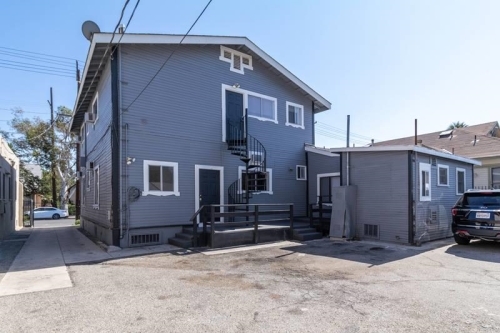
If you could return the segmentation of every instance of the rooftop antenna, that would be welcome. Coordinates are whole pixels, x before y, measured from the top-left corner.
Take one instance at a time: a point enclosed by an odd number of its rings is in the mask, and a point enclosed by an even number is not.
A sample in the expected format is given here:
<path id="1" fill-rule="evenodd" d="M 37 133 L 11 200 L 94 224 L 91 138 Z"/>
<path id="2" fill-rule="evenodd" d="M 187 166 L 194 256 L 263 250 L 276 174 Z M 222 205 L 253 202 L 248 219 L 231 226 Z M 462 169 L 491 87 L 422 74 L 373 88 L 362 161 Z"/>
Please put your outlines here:
<path id="1" fill-rule="evenodd" d="M 99 27 L 95 22 L 88 20 L 82 24 L 82 32 L 84 36 L 87 40 L 91 41 L 92 37 L 94 33 L 98 33 L 100 32 L 100 28 Z"/>

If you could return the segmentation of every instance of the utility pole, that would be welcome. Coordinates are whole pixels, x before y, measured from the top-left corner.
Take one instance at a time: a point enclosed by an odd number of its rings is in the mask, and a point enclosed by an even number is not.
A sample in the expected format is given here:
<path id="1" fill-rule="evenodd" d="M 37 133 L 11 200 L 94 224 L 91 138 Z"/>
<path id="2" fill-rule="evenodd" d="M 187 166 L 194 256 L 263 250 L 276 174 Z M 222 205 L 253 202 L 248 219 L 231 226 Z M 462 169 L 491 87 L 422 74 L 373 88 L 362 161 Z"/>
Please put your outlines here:
<path id="1" fill-rule="evenodd" d="M 51 161 L 51 168 L 52 190 L 52 203 L 53 207 L 57 207 L 57 194 L 56 189 L 55 166 L 55 132 L 54 119 L 53 96 L 53 90 L 51 86 L 50 91 L 50 101 L 48 101 L 48 102 L 50 106 L 51 116 L 51 120 L 50 124 L 51 128 L 51 146 L 52 144 L 50 157 Z"/>

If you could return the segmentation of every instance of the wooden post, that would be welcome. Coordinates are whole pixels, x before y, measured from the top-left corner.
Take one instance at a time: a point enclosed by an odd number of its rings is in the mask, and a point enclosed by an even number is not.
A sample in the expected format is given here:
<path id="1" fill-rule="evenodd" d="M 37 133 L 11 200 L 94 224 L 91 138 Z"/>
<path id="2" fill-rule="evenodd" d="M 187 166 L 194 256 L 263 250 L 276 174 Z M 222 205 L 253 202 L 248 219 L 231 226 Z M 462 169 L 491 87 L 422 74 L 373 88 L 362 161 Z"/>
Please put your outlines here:
<path id="1" fill-rule="evenodd" d="M 197 228 L 198 230 L 197 216 L 195 216 L 192 221 L 193 223 L 193 247 L 197 247 L 198 245 Z"/>
<path id="2" fill-rule="evenodd" d="M 319 198 L 319 220 L 320 228 L 322 228 L 323 220 L 323 199 L 321 195 Z"/>
<path id="3" fill-rule="evenodd" d="M 254 207 L 254 243 L 257 244 L 259 240 L 258 232 L 259 216 L 259 206 L 257 205 L 255 206 Z"/>
<path id="4" fill-rule="evenodd" d="M 290 226 L 291 232 L 293 232 L 294 220 L 294 208 L 293 204 L 290 204 L 290 210 L 289 214 L 290 218 Z"/>
<path id="5" fill-rule="evenodd" d="M 315 204 L 310 204 L 310 227 L 313 227 L 314 223 L 314 207 L 313 205 Z"/>
<path id="6" fill-rule="evenodd" d="M 211 243 L 210 245 L 213 249 L 214 245 L 215 225 L 215 208 L 212 204 L 211 206 L 210 217 L 211 235 Z"/>
<path id="7" fill-rule="evenodd" d="M 207 216 L 205 207 L 204 206 L 201 212 L 201 214 L 203 225 L 203 240 L 204 246 L 207 246 Z"/>

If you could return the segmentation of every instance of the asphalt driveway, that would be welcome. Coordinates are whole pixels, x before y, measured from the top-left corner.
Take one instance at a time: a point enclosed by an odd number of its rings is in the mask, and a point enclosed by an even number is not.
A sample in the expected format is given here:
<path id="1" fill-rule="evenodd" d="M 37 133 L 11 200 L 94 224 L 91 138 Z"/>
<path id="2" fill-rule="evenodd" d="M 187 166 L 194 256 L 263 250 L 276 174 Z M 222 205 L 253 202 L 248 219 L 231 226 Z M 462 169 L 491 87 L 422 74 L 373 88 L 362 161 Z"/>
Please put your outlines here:
<path id="1" fill-rule="evenodd" d="M 2 323 L 2 332 L 33 332 L 48 331 L 97 332 L 386 332 L 499 332 L 500 325 L 500 244 L 474 242 L 469 246 L 457 246 L 448 241 L 417 248 L 371 243 L 337 243 L 327 239 L 304 244 L 286 243 L 278 246 L 249 251 L 206 254 L 182 251 L 123 259 L 113 259 L 101 263 L 70 265 L 69 271 L 74 287 L 42 292 L 0 297 L 0 318 L 10 318 Z"/>

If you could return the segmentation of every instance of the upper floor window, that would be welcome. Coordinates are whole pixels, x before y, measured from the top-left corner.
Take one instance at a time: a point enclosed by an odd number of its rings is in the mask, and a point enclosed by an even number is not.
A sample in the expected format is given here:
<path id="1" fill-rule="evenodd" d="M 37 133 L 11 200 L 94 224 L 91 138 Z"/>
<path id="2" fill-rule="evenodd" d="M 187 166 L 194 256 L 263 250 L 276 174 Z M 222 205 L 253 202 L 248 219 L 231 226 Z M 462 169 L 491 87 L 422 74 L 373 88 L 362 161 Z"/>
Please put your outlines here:
<path id="1" fill-rule="evenodd" d="M 94 125 L 98 118 L 98 107 L 99 109 L 98 102 L 98 94 L 97 92 L 92 103 L 92 112 L 95 116 L 95 120 L 94 123 Z"/>
<path id="2" fill-rule="evenodd" d="M 178 163 L 172 162 L 165 162 L 144 160 L 144 190 L 143 195 L 151 195 L 164 196 L 173 195 L 178 196 L 180 195 L 178 187 Z"/>
<path id="3" fill-rule="evenodd" d="M 219 59 L 226 62 L 231 63 L 230 70 L 244 75 L 244 69 L 246 68 L 253 71 L 252 61 L 252 57 L 249 55 L 229 48 L 222 46 L 220 48 L 220 55 Z"/>
<path id="4" fill-rule="evenodd" d="M 277 102 L 276 98 L 274 98 L 254 93 L 248 92 L 248 115 L 255 118 L 262 120 L 269 121 L 278 122 L 277 117 Z"/>
<path id="5" fill-rule="evenodd" d="M 296 165 L 296 180 L 307 180 L 307 167 L 302 165 Z"/>
<path id="6" fill-rule="evenodd" d="M 286 126 L 290 126 L 304 129 L 304 107 L 301 105 L 289 102 L 286 102 L 286 108 L 287 112 L 286 117 L 287 115 L 286 122 Z"/>

